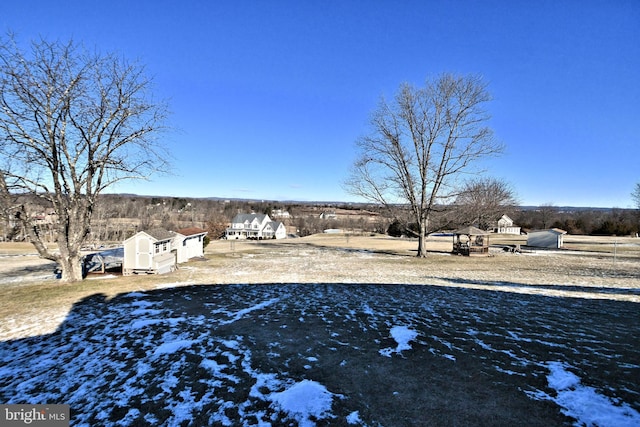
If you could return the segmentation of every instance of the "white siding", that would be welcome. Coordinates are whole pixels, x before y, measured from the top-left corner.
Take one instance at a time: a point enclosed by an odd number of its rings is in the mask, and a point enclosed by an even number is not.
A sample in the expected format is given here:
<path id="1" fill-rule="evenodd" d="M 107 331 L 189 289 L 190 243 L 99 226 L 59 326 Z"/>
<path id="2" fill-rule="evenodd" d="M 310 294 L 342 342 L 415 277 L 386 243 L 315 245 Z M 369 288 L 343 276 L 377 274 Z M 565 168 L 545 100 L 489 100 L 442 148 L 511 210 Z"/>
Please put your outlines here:
<path id="1" fill-rule="evenodd" d="M 176 261 L 175 255 L 171 251 L 172 248 L 170 240 L 164 240 L 158 241 L 147 233 L 143 232 L 139 232 L 125 241 L 124 242 L 123 274 L 128 275 L 138 273 L 151 273 L 160 274 L 169 272 L 174 270 Z"/>
<path id="2" fill-rule="evenodd" d="M 559 233 L 553 230 L 543 230 L 539 231 L 534 231 L 530 232 L 527 238 L 527 246 L 539 247 L 544 248 L 561 248 L 563 245 L 563 233 Z"/>

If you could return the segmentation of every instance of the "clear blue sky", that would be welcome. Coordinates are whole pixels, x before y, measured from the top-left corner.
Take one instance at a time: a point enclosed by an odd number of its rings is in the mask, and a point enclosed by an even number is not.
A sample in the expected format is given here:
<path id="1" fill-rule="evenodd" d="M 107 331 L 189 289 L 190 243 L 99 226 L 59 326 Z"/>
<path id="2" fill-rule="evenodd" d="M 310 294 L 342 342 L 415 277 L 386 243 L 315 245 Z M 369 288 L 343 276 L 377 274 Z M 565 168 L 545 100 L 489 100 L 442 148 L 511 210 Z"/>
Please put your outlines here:
<path id="1" fill-rule="evenodd" d="M 15 31 L 22 42 L 36 37 L 73 39 L 104 51 L 115 51 L 144 63 L 155 81 L 157 96 L 170 99 L 173 126 L 180 129 L 165 141 L 174 155 L 175 175 L 120 186 L 117 191 L 151 195 L 202 197 L 210 196 L 284 200 L 322 200 L 357 201 L 341 188 L 355 156 L 354 141 L 367 131 L 368 117 L 382 95 L 391 96 L 404 80 L 421 85 L 426 77 L 445 72 L 482 74 L 495 100 L 489 105 L 494 132 L 507 147 L 506 154 L 487 163 L 489 174 L 510 182 L 524 204 L 629 207 L 634 184 L 640 181 L 640 0 L 462 1 L 165 1 L 21 0 L 0 3 L 0 29 Z"/>

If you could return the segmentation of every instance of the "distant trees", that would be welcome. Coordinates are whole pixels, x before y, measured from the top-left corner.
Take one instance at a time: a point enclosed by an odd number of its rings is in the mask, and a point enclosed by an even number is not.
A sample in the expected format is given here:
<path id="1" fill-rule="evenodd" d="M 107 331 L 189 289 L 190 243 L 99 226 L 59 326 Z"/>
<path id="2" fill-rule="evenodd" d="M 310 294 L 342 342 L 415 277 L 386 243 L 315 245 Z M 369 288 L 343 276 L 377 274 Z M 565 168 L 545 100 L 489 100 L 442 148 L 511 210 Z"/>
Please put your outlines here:
<path id="1" fill-rule="evenodd" d="M 538 213 L 537 218 L 540 224 L 536 228 L 542 229 L 546 229 L 551 227 L 553 223 L 557 221 L 558 212 L 558 208 L 551 203 L 545 203 L 540 206 L 536 211 Z"/>
<path id="2" fill-rule="evenodd" d="M 637 215 L 633 210 L 625 209 L 579 209 L 563 210 L 551 205 L 547 205 L 532 209 L 520 210 L 514 212 L 513 218 L 516 223 L 526 229 L 555 228 L 560 228 L 571 234 L 596 235 L 635 235 L 640 229 L 640 222 Z M 547 227 L 542 226 L 546 220 Z"/>
<path id="3" fill-rule="evenodd" d="M 24 52 L 12 37 L 0 43 L 0 198 L 8 212 L 21 222 L 41 257 L 55 261 L 61 266 L 63 282 L 82 280 L 81 255 L 80 250 L 91 232 L 91 225 L 98 195 L 120 180 L 147 178 L 151 173 L 167 169 L 167 156 L 154 137 L 165 128 L 167 105 L 152 98 L 150 81 L 144 74 L 143 67 L 128 62 L 114 54 L 99 54 L 84 49 L 72 42 L 34 40 Z M 17 199 L 24 194 L 38 196 L 42 206 L 51 207 L 57 215 L 56 234 L 57 251 L 50 249 L 35 225 L 33 213 Z"/>
<path id="4" fill-rule="evenodd" d="M 418 226 L 418 257 L 426 257 L 426 235 L 432 230 L 430 220 L 440 204 L 452 201 L 458 193 L 457 185 L 462 173 L 468 172 L 477 160 L 500 153 L 503 146 L 494 140 L 492 131 L 487 125 L 489 116 L 485 107 L 490 98 L 486 85 L 479 76 L 472 75 L 460 76 L 446 73 L 426 81 L 424 87 L 417 88 L 407 83 L 401 85 L 393 100 L 387 103 L 383 98 L 371 116 L 371 132 L 357 141 L 358 156 L 346 185 L 348 191 L 365 199 L 391 207 L 397 204 L 408 204 L 413 220 Z"/>

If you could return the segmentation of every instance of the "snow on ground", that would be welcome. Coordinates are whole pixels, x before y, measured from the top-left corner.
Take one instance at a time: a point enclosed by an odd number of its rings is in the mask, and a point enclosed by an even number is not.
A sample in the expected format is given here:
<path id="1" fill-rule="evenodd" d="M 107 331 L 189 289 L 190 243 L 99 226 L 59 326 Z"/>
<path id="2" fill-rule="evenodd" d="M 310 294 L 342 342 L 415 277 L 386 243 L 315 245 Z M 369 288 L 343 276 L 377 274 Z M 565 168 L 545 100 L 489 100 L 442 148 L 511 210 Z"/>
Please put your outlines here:
<path id="1" fill-rule="evenodd" d="M 313 427 L 315 424 L 311 418 L 320 419 L 332 417 L 331 410 L 333 395 L 321 384 L 317 382 L 308 380 L 302 380 L 283 391 L 269 394 L 269 399 L 280 408 L 290 414 L 298 421 L 300 427 Z"/>
<path id="2" fill-rule="evenodd" d="M 579 425 L 620 426 L 640 425 L 640 351 L 635 340 L 640 322 L 625 321 L 638 315 L 636 304 L 611 301 L 575 300 L 441 287 L 397 285 L 231 285 L 183 287 L 125 294 L 109 299 L 97 294 L 77 303 L 55 333 L 0 342 L 0 403 L 70 403 L 74 426 L 181 425 L 265 426 L 330 424 L 369 425 L 394 425 L 394 410 L 403 409 L 405 421 L 421 419 L 426 399 L 448 391 L 428 381 L 435 375 L 469 385 L 469 375 L 487 382 L 492 388 L 474 398 L 494 400 L 501 393 L 508 393 L 501 406 L 520 401 L 527 409 L 516 418 L 547 410 L 551 404 Z"/>
<path id="3" fill-rule="evenodd" d="M 380 350 L 379 353 L 387 357 L 391 357 L 392 353 L 400 353 L 404 350 L 408 350 L 411 349 L 411 345 L 409 343 L 417 337 L 418 333 L 404 325 L 395 325 L 390 330 L 390 334 L 392 338 L 396 341 L 397 345 L 395 349 L 391 348 L 385 348 Z"/>
<path id="4" fill-rule="evenodd" d="M 581 385 L 580 378 L 566 368 L 562 362 L 548 362 L 547 366 L 550 372 L 547 378 L 549 387 L 557 392 L 555 397 L 540 391 L 532 393 L 533 398 L 552 400 L 563 408 L 562 412 L 587 426 L 612 427 L 629 427 L 640 426 L 640 413 L 623 402 L 614 402 L 609 398 L 599 393 L 592 387 Z"/>

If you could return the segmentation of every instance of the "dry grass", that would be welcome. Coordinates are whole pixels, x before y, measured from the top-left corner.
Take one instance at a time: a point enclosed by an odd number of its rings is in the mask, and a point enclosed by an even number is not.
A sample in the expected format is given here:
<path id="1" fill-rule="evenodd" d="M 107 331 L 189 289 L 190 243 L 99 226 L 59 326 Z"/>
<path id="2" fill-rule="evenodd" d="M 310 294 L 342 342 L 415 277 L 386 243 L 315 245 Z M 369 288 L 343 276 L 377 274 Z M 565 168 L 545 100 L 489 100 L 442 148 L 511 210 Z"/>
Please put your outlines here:
<path id="1" fill-rule="evenodd" d="M 206 249 L 205 260 L 186 263 L 175 273 L 163 276 L 103 277 L 96 275 L 81 283 L 61 286 L 56 280 L 42 280 L 43 274 L 50 277 L 54 264 L 39 259 L 30 244 L 0 243 L 0 277 L 15 279 L 0 285 L 0 339 L 54 331 L 76 301 L 98 292 L 110 298 L 123 293 L 183 285 L 253 283 L 365 283 L 414 284 L 481 289 L 508 292 L 619 300 L 640 302 L 640 240 L 631 238 L 569 236 L 565 239 L 566 251 L 539 251 L 522 254 L 505 253 L 498 248 L 492 249 L 491 256 L 486 258 L 453 256 L 447 254 L 451 249 L 451 237 L 431 237 L 428 242 L 429 256 L 425 259 L 416 258 L 417 241 L 409 239 L 399 239 L 381 235 L 365 236 L 337 234 L 325 234 L 296 239 L 273 241 L 214 241 Z M 492 236 L 492 244 L 523 244 L 522 236 Z"/>

